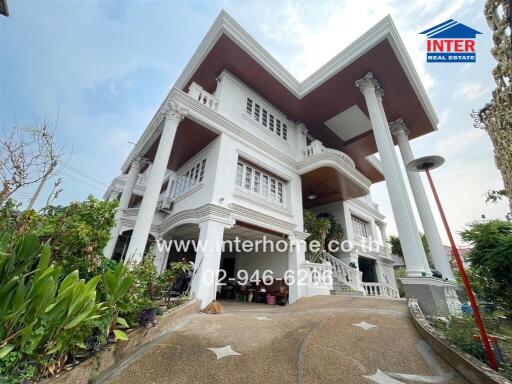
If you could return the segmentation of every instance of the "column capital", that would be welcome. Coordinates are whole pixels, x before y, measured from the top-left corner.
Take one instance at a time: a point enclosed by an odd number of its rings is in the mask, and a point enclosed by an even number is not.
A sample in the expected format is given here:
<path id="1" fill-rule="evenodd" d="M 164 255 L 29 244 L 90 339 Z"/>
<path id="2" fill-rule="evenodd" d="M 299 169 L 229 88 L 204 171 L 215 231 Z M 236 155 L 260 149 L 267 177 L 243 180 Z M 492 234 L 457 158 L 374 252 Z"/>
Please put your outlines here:
<path id="1" fill-rule="evenodd" d="M 161 114 L 166 121 L 171 121 L 177 123 L 181 122 L 188 113 L 188 109 L 184 108 L 175 102 L 171 101 L 162 106 L 159 112 L 160 116 Z"/>
<path id="2" fill-rule="evenodd" d="M 142 156 L 134 156 L 131 160 L 131 167 L 138 167 L 139 169 L 148 163 L 149 163 L 149 160 Z"/>
<path id="3" fill-rule="evenodd" d="M 375 91 L 376 95 L 381 97 L 385 94 L 378 80 L 375 79 L 372 72 L 368 72 L 365 76 L 360 79 L 355 81 L 355 84 L 363 94 L 370 91 Z"/>
<path id="4" fill-rule="evenodd" d="M 402 135 L 408 136 L 410 131 L 409 130 L 403 118 L 400 118 L 388 124 L 392 133 L 396 136 Z"/>

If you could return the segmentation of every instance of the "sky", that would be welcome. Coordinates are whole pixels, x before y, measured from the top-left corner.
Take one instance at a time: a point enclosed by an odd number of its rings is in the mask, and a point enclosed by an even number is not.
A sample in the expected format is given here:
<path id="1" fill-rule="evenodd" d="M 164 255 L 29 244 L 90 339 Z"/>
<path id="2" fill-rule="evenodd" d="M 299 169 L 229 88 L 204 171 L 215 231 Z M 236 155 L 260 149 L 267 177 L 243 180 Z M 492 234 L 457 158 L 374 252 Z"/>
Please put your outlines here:
<path id="1" fill-rule="evenodd" d="M 486 204 L 483 195 L 487 190 L 503 188 L 501 176 L 495 165 L 491 142 L 485 132 L 474 128 L 469 114 L 489 101 L 494 84 L 491 71 L 495 63 L 490 54 L 491 35 L 483 16 L 483 0 L 421 1 L 417 0 L 285 1 L 121 1 L 101 0 L 52 1 L 8 0 L 10 18 L 0 17 L 0 126 L 3 134 L 13 126 L 45 121 L 56 130 L 59 143 L 65 147 L 67 167 L 60 167 L 57 177 L 63 178 L 63 191 L 55 203 L 61 204 L 84 199 L 90 194 L 101 197 L 112 179 L 118 175 L 123 162 L 220 11 L 224 9 L 299 80 L 304 79 L 389 13 L 395 23 L 440 120 L 437 132 L 410 141 L 416 157 L 437 153 L 446 158 L 446 164 L 433 173 L 449 221 L 455 233 L 484 214 L 489 218 L 503 218 L 508 211 L 508 203 Z M 461 64 L 425 63 L 425 37 L 418 32 L 452 18 L 484 33 L 477 37 L 477 62 Z M 396 230 L 385 184 L 381 182 L 371 187 L 372 197 L 388 220 L 388 233 L 395 234 Z M 33 190 L 19 191 L 16 197 L 25 204 Z M 44 204 L 54 178 L 44 190 L 37 204 Z M 435 211 L 440 230 L 441 223 Z"/>

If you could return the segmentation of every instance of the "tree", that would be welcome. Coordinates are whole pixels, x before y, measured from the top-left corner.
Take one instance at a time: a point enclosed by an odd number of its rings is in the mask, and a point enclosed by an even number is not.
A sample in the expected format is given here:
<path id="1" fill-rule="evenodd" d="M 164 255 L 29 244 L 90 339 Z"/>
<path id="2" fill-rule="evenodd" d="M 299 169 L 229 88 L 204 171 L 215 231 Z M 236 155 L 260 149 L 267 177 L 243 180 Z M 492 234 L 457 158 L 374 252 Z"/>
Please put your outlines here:
<path id="1" fill-rule="evenodd" d="M 484 8 L 484 14 L 488 25 L 492 32 L 492 40 L 494 45 L 491 49 L 491 54 L 498 64 L 492 71 L 496 86 L 492 93 L 492 100 L 478 111 L 472 113 L 475 127 L 483 129 L 488 133 L 493 145 L 496 164 L 502 175 L 503 179 L 505 192 L 509 199 L 510 208 L 512 209 L 512 48 L 512 27 L 510 23 L 512 16 L 512 9 L 505 0 L 486 0 Z"/>
<path id="2" fill-rule="evenodd" d="M 469 260 L 471 264 L 471 274 L 477 278 L 480 289 L 480 293 L 484 299 L 493 301 L 501 305 L 508 313 L 512 313 L 512 223 L 498 220 L 492 220 L 484 223 L 478 222 L 473 223 L 469 228 L 461 232 L 461 238 L 472 247 L 468 254 Z"/>
<path id="3" fill-rule="evenodd" d="M 0 140 L 0 175 L 1 179 L 0 192 L 0 207 L 4 205 L 9 198 L 17 191 L 30 185 L 43 182 L 50 177 L 55 170 L 62 156 L 62 149 L 57 144 L 54 136 L 54 132 L 49 129 L 46 123 L 32 125 L 20 126 L 15 125 L 7 135 Z"/>
<path id="4" fill-rule="evenodd" d="M 311 235 L 306 239 L 307 249 L 306 253 L 311 262 L 316 262 L 322 259 L 321 255 L 326 249 L 330 241 L 341 241 L 344 235 L 343 226 L 332 215 L 324 213 L 317 215 L 313 212 L 309 210 L 304 210 L 303 214 L 304 216 L 304 225 L 305 231 Z M 316 247 L 310 247 L 310 245 L 313 241 L 318 242 L 318 250 L 314 251 L 311 249 L 316 249 Z"/>
<path id="5" fill-rule="evenodd" d="M 402 258 L 404 257 L 399 237 L 391 235 L 388 240 L 388 244 L 390 245 L 391 249 L 391 253 L 398 256 Z M 432 267 L 434 266 L 431 254 L 429 248 L 427 240 L 425 234 L 420 233 L 422 244 L 430 266 Z"/>

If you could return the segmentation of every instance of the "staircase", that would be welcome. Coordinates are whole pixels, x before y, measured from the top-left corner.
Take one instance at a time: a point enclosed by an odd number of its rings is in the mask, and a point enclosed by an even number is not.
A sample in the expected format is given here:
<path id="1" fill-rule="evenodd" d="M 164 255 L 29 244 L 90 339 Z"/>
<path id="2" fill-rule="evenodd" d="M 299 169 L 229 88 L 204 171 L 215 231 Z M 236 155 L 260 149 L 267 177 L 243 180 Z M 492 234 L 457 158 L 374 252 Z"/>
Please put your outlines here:
<path id="1" fill-rule="evenodd" d="M 322 256 L 324 260 L 332 264 L 333 289 L 330 295 L 343 295 L 366 296 L 393 298 L 399 298 L 399 292 L 388 284 L 384 283 L 370 283 L 362 281 L 362 272 L 355 268 L 351 267 L 332 255 L 326 252 L 323 252 Z"/>
<path id="2" fill-rule="evenodd" d="M 327 252 L 323 252 L 322 257 L 332 265 L 333 285 L 333 290 L 331 291 L 331 295 L 355 295 L 360 296 L 365 295 L 361 284 L 362 280 L 362 273 L 358 270 L 349 266 Z"/>

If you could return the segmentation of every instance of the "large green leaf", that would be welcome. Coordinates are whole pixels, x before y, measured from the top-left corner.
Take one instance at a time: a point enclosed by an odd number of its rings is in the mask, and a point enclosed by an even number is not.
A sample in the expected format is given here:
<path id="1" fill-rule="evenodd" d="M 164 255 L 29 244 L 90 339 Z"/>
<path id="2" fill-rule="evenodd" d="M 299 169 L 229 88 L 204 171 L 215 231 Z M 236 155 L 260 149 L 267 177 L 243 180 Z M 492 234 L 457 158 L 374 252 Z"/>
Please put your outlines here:
<path id="1" fill-rule="evenodd" d="M 129 340 L 129 338 L 127 334 L 124 331 L 116 329 L 116 330 L 113 331 L 114 335 L 115 335 L 116 339 L 121 340 L 125 340 L 123 341 Z"/>
<path id="2" fill-rule="evenodd" d="M 0 349 L 0 359 L 2 359 L 8 355 L 14 348 L 15 346 L 12 344 L 7 344 L 1 348 Z"/>

